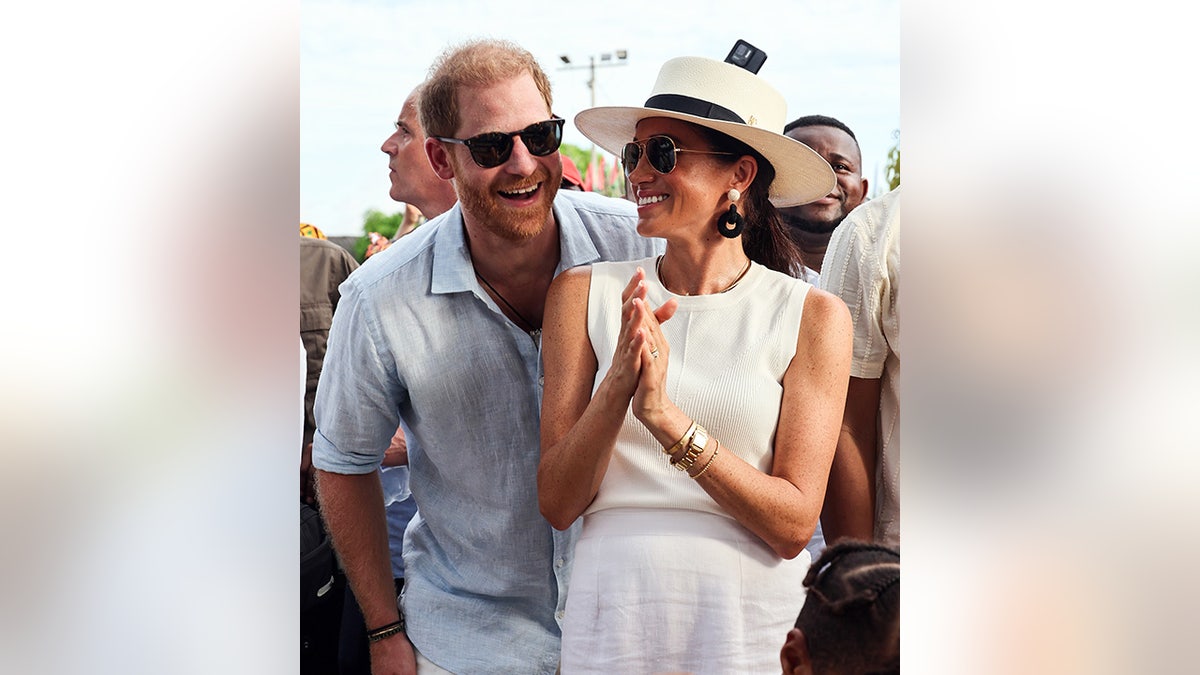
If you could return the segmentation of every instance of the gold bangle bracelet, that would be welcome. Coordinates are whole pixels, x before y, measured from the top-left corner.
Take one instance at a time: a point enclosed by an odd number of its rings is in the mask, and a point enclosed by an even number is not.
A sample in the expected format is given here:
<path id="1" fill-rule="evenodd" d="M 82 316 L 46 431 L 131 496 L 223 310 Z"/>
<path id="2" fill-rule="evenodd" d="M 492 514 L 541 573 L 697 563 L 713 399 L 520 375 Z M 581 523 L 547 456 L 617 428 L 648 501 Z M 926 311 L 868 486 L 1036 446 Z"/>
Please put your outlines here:
<path id="1" fill-rule="evenodd" d="M 710 458 L 702 468 L 700 471 L 693 475 L 689 473 L 689 476 L 694 479 L 697 479 L 707 471 L 715 459 L 720 450 L 719 440 L 714 439 L 715 445 L 714 451 Z"/>
<path id="2" fill-rule="evenodd" d="M 673 445 L 668 449 L 664 447 L 664 453 L 672 457 L 680 449 L 687 443 L 690 441 L 698 426 L 697 422 L 693 421 L 681 438 Z"/>

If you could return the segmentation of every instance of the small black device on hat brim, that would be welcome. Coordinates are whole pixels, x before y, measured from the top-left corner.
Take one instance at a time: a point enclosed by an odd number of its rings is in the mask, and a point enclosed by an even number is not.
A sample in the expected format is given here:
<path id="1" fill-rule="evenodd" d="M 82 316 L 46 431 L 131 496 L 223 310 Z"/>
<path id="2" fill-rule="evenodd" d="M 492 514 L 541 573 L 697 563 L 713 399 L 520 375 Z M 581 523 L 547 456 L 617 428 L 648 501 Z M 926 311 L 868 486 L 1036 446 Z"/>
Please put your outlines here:
<path id="1" fill-rule="evenodd" d="M 739 38 L 724 61 L 743 68 L 756 75 L 767 57 L 766 53 L 743 40 Z"/>

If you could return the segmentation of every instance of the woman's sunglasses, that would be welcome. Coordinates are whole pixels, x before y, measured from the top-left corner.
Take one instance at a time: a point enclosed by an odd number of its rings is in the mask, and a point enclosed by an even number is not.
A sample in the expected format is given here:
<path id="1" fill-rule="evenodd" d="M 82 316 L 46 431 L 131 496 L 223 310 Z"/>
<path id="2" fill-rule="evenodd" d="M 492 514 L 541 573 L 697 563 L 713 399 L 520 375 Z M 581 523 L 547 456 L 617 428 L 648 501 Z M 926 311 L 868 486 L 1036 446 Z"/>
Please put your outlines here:
<path id="1" fill-rule="evenodd" d="M 734 155 L 735 153 L 727 152 L 683 149 L 676 146 L 673 139 L 664 135 L 654 135 L 642 141 L 631 141 L 624 146 L 622 154 L 625 175 L 629 176 L 636 167 L 644 153 L 651 167 L 660 174 L 668 174 L 677 166 L 677 153 L 686 152 L 701 154 L 724 155 Z"/>
<path id="2" fill-rule="evenodd" d="M 503 164 L 510 158 L 514 143 L 513 136 L 519 136 L 530 153 L 535 156 L 545 156 L 557 151 L 561 145 L 563 127 L 565 122 L 563 118 L 553 117 L 551 119 L 533 124 L 519 131 L 509 132 L 489 132 L 465 139 L 459 139 L 435 136 L 440 141 L 465 145 L 468 149 L 474 162 L 482 168 L 491 168 Z"/>

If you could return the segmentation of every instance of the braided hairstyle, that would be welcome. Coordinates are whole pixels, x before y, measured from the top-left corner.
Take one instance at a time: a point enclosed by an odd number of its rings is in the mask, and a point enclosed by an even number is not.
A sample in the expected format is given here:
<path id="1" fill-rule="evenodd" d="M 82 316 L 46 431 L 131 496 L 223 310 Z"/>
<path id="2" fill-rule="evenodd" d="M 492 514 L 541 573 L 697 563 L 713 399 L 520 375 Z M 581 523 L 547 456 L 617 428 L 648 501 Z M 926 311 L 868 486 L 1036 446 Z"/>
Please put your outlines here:
<path id="1" fill-rule="evenodd" d="M 761 154 L 740 140 L 706 127 L 696 125 L 715 151 L 733 153 L 729 159 L 714 155 L 717 160 L 732 164 L 745 154 L 754 157 L 758 165 L 757 176 L 737 204 L 745 220 L 746 226 L 741 236 L 744 250 L 750 259 L 770 269 L 790 275 L 801 265 L 800 251 L 790 236 L 775 206 L 769 201 L 769 188 L 775 176 L 775 168 Z"/>
<path id="2" fill-rule="evenodd" d="M 900 566 L 898 549 L 860 541 L 843 540 L 825 549 L 810 568 L 803 582 L 808 596 L 794 626 L 804 633 L 815 673 L 899 673 L 899 594 Z"/>

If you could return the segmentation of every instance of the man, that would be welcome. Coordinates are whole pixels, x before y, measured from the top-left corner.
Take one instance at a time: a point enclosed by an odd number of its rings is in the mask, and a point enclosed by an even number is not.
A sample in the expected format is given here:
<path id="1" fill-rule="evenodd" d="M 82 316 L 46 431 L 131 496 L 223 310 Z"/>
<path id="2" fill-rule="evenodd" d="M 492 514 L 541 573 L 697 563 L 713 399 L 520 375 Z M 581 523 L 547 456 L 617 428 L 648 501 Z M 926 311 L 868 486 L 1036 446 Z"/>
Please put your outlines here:
<path id="1" fill-rule="evenodd" d="M 864 201 L 868 190 L 868 181 L 861 175 L 862 167 L 861 151 L 853 132 L 845 124 L 834 118 L 821 115 L 810 115 L 798 119 L 785 126 L 785 135 L 804 143 L 828 161 L 836 174 L 836 188 L 826 197 L 804 205 L 780 209 L 781 218 L 789 227 L 793 239 L 800 248 L 805 267 L 800 276 L 815 285 L 830 236 L 848 213 Z"/>
<path id="2" fill-rule="evenodd" d="M 861 176 L 861 152 L 853 132 L 842 122 L 834 118 L 821 115 L 811 115 L 798 118 L 785 126 L 784 134 L 806 144 L 824 158 L 834 170 L 836 181 L 834 190 L 821 199 L 804 205 L 780 209 L 780 215 L 801 252 L 803 266 L 795 275 L 814 285 L 818 285 L 822 262 L 830 236 L 849 212 L 863 201 L 867 193 L 868 181 Z M 827 543 L 823 526 L 819 523 L 806 549 L 815 560 Z"/>
<path id="3" fill-rule="evenodd" d="M 549 80 L 529 52 L 507 42 L 483 40 L 448 50 L 434 64 L 419 102 L 426 152 L 435 174 L 452 181 L 460 203 L 378 255 L 342 286 L 342 304 L 330 335 L 330 353 L 318 393 L 314 455 L 325 516 L 370 630 L 372 673 L 498 672 L 553 673 L 558 665 L 561 616 L 574 532 L 557 532 L 539 515 L 535 473 L 539 459 L 540 335 L 546 292 L 554 276 L 569 267 L 601 260 L 645 258 L 662 249 L 661 243 L 636 236 L 633 204 L 581 192 L 559 191 L 562 169 L 557 153 L 563 121 L 553 118 Z M 380 485 L 373 473 L 401 419 L 405 422 L 412 493 L 418 508 L 405 539 L 406 574 L 401 625 L 393 592 Z"/>
<path id="4" fill-rule="evenodd" d="M 305 413 L 301 453 L 300 500 L 311 505 L 315 503 L 313 484 L 314 476 L 311 466 L 311 445 L 316 427 L 314 415 L 314 405 L 319 378 L 322 370 L 329 332 L 340 295 L 338 289 L 341 283 L 358 267 L 358 263 L 348 251 L 328 240 L 319 229 L 306 223 L 301 223 L 300 252 L 300 333 L 307 359 L 305 401 Z"/>
<path id="5" fill-rule="evenodd" d="M 854 319 L 854 342 L 852 368 L 842 426 L 830 475 L 821 517 L 826 540 L 832 543 L 844 537 L 872 540 L 899 548 L 899 540 L 900 362 L 899 351 L 899 217 L 900 187 L 863 205 L 851 213 L 831 238 L 820 281 L 821 288 L 839 295 L 848 306 Z"/>
<path id="6" fill-rule="evenodd" d="M 299 262 L 300 339 L 305 355 L 305 388 L 302 439 L 300 450 L 300 491 L 302 532 L 301 567 L 301 620 L 300 631 L 302 668 L 307 672 L 332 672 L 337 667 L 339 626 L 342 620 L 345 579 L 337 572 L 316 507 L 311 460 L 312 441 L 316 428 L 313 411 L 317 387 L 325 356 L 329 331 L 339 300 L 339 286 L 359 265 L 348 251 L 330 241 L 315 226 L 301 223 Z"/>
<path id="7" fill-rule="evenodd" d="M 419 119 L 419 102 L 422 85 L 418 85 L 408 95 L 394 124 L 395 130 L 383 143 L 380 150 L 388 156 L 389 195 L 394 201 L 406 203 L 404 223 L 396 234 L 396 240 L 410 232 L 424 213 L 431 219 L 450 209 L 456 200 L 453 184 L 434 173 L 424 150 L 425 135 Z M 385 454 L 380 471 L 383 484 L 392 574 L 395 585 L 394 597 L 400 596 L 404 581 L 403 538 L 406 527 L 416 512 L 415 500 L 408 495 L 407 445 L 403 427 L 398 427 Z M 341 675 L 350 675 L 369 672 L 369 648 L 363 615 L 352 592 L 346 592 L 342 621 L 339 661 Z M 366 251 L 367 258 L 385 249 L 392 243 L 386 237 L 376 236 Z"/>
<path id="8" fill-rule="evenodd" d="M 425 154 L 424 145 L 426 137 L 419 119 L 419 101 L 423 85 L 417 85 L 407 97 L 394 124 L 396 131 L 386 139 L 380 149 L 388 156 L 390 186 L 389 195 L 393 200 L 407 204 L 404 224 L 395 236 L 397 240 L 414 228 L 420 215 L 429 220 L 448 210 L 457 199 L 452 184 L 434 173 Z M 373 238 L 366 252 L 366 258 L 388 247 L 391 243 L 384 237 Z M 418 213 L 411 213 L 414 208 Z"/>

